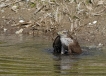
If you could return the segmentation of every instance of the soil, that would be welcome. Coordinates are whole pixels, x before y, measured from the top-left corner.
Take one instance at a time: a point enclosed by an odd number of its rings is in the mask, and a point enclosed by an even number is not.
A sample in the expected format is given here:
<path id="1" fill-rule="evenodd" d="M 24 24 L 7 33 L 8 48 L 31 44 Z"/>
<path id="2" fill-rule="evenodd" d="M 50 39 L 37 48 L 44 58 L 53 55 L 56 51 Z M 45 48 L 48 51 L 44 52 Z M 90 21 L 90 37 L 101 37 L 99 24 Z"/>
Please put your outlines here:
<path id="1" fill-rule="evenodd" d="M 39 8 L 43 7 L 43 3 L 40 3 L 40 0 L 30 0 L 30 2 L 28 2 L 24 0 L 16 0 L 19 2 L 15 2 L 15 0 L 6 0 L 0 2 L 0 6 L 4 4 L 2 3 L 6 3 L 8 5 L 4 7 L 0 7 L 0 34 L 6 34 L 4 35 L 15 34 L 26 34 L 36 36 L 48 36 L 52 38 L 54 38 L 56 37 L 56 33 L 59 31 L 66 29 L 66 30 L 70 30 L 72 23 L 70 23 L 69 17 L 67 17 L 69 13 L 69 11 L 67 15 L 67 11 L 62 14 L 65 14 L 60 21 L 61 22 L 57 21 L 56 23 L 56 19 L 53 23 L 53 19 L 49 19 L 51 18 L 49 17 L 44 18 L 46 14 L 50 14 L 52 16 L 51 14 L 53 14 L 53 9 L 47 5 L 50 5 L 46 2 L 48 4 L 44 4 L 47 6 L 39 10 Z M 85 11 L 81 12 L 79 13 L 81 14 L 75 13 L 77 12 L 76 9 L 77 5 L 81 2 L 79 2 L 76 0 L 78 2 L 74 2 L 70 3 L 71 0 L 65 0 L 68 7 L 67 7 L 71 14 L 72 21 L 76 21 L 77 19 L 80 21 L 77 21 L 78 26 L 76 30 L 74 30 L 74 34 L 72 34 L 73 36 L 77 38 L 80 44 L 80 45 L 84 46 L 88 46 L 105 47 L 106 45 L 106 25 L 106 15 L 105 4 L 102 4 L 101 2 L 101 5 L 97 5 L 97 3 L 100 0 L 96 0 L 97 2 L 94 2 L 95 4 L 86 3 L 89 8 L 91 7 L 92 10 L 87 9 L 83 3 L 81 5 L 80 9 L 82 9 Z M 56 3 L 54 5 L 54 9 L 55 11 L 56 7 L 60 8 L 64 8 L 61 5 L 62 2 L 60 1 L 61 0 L 57 1 L 57 6 Z M 83 2 L 89 0 L 80 0 Z M 54 2 L 56 1 L 54 0 L 50 0 Z M 24 23 L 22 22 L 19 21 L 24 21 Z M 39 4 L 38 6 L 37 8 L 37 4 Z M 104 1 L 105 2 L 105 0 L 101 0 Z M 61 11 L 61 10 L 62 9 L 58 10 Z M 49 21 L 52 20 L 52 22 Z M 22 30 L 22 31 L 20 30 L 21 28 Z M 40 20 L 43 19 L 42 21 Z M 26 26 L 29 25 L 28 27 Z M 44 0 L 46 1 L 48 0 Z M 73 32 L 72 30 L 71 32 Z M 14 7 L 15 6 L 17 7 Z M 37 12 L 39 13 L 36 13 Z"/>

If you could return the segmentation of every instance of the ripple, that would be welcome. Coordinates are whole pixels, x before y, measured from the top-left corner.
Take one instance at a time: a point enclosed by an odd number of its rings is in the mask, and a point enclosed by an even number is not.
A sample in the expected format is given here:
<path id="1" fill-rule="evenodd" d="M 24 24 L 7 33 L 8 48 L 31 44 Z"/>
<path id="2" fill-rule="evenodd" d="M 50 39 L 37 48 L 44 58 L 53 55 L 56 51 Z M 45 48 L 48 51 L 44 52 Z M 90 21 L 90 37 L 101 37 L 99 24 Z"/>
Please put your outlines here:
<path id="1" fill-rule="evenodd" d="M 54 56 L 51 49 L 45 49 L 45 47 L 50 46 L 45 40 L 46 43 L 43 42 L 43 40 L 38 40 L 38 43 L 37 40 L 32 40 L 28 38 L 28 39 L 26 38 L 27 41 L 24 40 L 24 41 L 17 43 L 17 40 L 14 44 L 15 38 L 13 41 L 12 40 L 5 42 L 7 43 L 0 44 L 0 76 L 106 76 L 106 55 L 106 50 L 101 51 L 96 48 L 90 48 L 90 49 L 86 47 L 83 49 L 87 50 L 85 51 L 80 55 L 60 55 Z M 11 41 L 12 41 L 14 43 L 11 43 Z"/>

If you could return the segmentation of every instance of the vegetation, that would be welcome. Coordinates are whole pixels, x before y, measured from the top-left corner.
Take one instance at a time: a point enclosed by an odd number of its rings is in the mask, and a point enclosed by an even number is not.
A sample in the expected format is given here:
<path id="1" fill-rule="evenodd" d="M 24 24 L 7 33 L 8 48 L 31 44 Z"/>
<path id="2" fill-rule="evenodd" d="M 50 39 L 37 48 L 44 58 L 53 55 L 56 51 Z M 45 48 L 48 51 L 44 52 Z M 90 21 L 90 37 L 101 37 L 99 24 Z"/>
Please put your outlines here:
<path id="1" fill-rule="evenodd" d="M 106 30 L 105 23 L 105 19 L 106 13 L 105 15 L 106 9 L 106 1 L 104 0 L 1 0 L 0 3 L 1 14 L 0 15 L 1 20 L 0 23 L 1 34 L 5 33 L 8 34 L 12 33 L 19 34 L 33 34 L 33 36 L 40 35 L 38 36 L 45 35 L 50 35 L 52 39 L 53 39 L 58 31 L 63 30 L 69 30 L 69 31 L 72 35 L 77 37 L 80 40 L 84 40 L 85 43 L 86 41 L 90 43 L 90 42 L 94 41 L 95 44 L 100 45 L 98 44 L 102 45 L 105 44 L 103 40 L 103 37 L 105 40 L 105 34 Z M 96 39 L 97 38 L 99 39 Z"/>

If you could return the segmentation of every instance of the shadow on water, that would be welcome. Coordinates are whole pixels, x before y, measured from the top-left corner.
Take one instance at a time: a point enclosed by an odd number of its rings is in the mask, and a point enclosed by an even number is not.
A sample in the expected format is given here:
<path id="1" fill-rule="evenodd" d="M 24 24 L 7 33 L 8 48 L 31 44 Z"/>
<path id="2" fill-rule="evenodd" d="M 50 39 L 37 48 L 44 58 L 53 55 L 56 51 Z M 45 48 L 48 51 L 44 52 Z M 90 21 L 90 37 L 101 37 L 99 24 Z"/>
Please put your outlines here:
<path id="1" fill-rule="evenodd" d="M 0 76 L 106 76 L 106 55 L 105 57 L 106 53 L 105 50 L 97 49 L 99 48 L 89 47 L 82 47 L 83 51 L 83 53 L 79 55 L 53 55 L 52 53 L 53 49 L 46 49 L 52 46 L 50 40 L 44 40 L 44 38 L 33 38 L 29 36 L 16 36 L 12 35 L 14 36 L 1 36 L 0 39 Z"/>

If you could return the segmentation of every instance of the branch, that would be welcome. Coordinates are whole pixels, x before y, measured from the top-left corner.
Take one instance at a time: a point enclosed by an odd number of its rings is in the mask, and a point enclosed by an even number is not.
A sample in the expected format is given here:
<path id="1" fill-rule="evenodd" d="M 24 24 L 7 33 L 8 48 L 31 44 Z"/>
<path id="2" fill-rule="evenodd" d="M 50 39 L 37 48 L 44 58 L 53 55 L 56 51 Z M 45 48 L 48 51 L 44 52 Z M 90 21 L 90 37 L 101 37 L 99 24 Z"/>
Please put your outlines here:
<path id="1" fill-rule="evenodd" d="M 38 9 L 34 12 L 34 16 L 35 15 L 43 9 L 46 5 L 44 5 Z"/>

